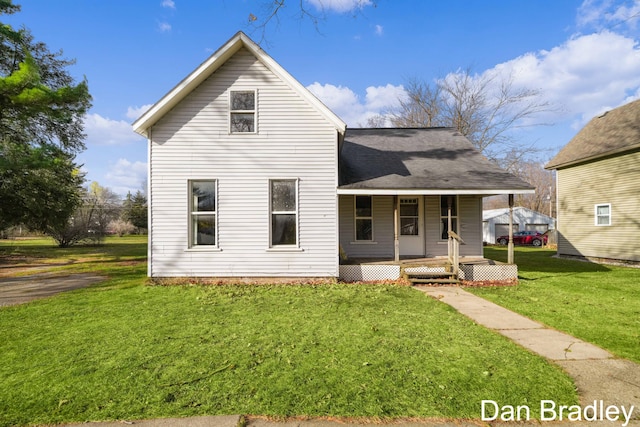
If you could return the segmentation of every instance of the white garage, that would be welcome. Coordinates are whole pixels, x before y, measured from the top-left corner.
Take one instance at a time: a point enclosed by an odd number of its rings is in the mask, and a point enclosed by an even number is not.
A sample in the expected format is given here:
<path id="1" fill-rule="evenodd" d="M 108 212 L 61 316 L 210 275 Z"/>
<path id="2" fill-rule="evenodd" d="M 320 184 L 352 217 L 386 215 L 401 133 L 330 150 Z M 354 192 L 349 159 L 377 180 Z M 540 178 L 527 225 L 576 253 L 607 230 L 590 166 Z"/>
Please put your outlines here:
<path id="1" fill-rule="evenodd" d="M 513 207 L 513 231 L 536 231 L 543 233 L 554 228 L 555 220 L 551 217 L 524 207 Z M 509 220 L 509 208 L 500 208 L 502 209 L 483 210 L 483 241 L 486 243 L 495 244 L 497 237 L 508 234 Z"/>

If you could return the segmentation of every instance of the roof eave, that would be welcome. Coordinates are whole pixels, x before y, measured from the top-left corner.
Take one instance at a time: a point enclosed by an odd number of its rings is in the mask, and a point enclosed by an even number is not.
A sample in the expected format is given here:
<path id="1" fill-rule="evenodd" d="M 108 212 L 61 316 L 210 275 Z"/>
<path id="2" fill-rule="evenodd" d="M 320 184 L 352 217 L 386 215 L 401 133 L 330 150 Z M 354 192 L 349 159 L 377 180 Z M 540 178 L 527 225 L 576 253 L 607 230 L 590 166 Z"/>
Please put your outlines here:
<path id="1" fill-rule="evenodd" d="M 510 188 L 492 189 L 404 189 L 389 189 L 357 188 L 337 188 L 337 195 L 398 195 L 402 196 L 423 195 L 440 195 L 444 194 L 451 195 L 476 195 L 487 196 L 509 194 L 535 194 L 535 189 Z"/>
<path id="2" fill-rule="evenodd" d="M 634 151 L 640 149 L 640 143 L 634 145 L 620 148 L 616 150 L 613 150 L 588 157 L 582 158 L 560 163 L 553 163 L 553 159 L 543 168 L 550 170 L 555 170 L 573 166 L 584 163 L 586 163 L 597 160 L 601 158 L 612 156 L 623 153 L 628 152 Z"/>

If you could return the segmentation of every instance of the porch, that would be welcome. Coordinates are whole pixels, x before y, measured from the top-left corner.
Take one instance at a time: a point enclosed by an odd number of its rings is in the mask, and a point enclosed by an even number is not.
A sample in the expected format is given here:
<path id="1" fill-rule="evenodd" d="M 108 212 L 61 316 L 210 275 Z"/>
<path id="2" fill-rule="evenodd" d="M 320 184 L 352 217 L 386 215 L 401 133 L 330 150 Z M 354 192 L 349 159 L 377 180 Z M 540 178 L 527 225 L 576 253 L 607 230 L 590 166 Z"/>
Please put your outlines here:
<path id="1" fill-rule="evenodd" d="M 399 260 L 375 258 L 355 258 L 343 261 L 339 267 L 339 279 L 346 282 L 364 282 L 391 281 L 403 278 L 409 280 L 413 285 L 424 284 L 444 285 L 462 283 L 471 285 L 485 283 L 498 284 L 513 283 L 517 281 L 518 273 L 517 264 L 507 264 L 477 256 L 464 256 L 459 258 L 456 270 L 448 256 L 428 258 L 403 257 Z"/>

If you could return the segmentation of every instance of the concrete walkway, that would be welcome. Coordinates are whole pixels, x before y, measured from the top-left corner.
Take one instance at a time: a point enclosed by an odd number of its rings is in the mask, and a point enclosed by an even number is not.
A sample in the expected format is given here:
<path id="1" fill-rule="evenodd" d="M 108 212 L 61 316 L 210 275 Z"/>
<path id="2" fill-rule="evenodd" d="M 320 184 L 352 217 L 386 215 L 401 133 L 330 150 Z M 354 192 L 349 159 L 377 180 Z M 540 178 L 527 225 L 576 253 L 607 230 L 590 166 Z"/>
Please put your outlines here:
<path id="1" fill-rule="evenodd" d="M 627 406 L 635 406 L 635 420 L 640 420 L 640 365 L 627 360 L 617 359 L 608 352 L 594 345 L 548 327 L 470 293 L 459 287 L 450 286 L 436 287 L 415 287 L 436 299 L 451 306 L 477 323 L 495 331 L 509 338 L 518 344 L 560 365 L 574 380 L 578 389 L 582 406 L 593 404 L 594 400 L 598 401 L 602 400 L 608 405 Z"/>

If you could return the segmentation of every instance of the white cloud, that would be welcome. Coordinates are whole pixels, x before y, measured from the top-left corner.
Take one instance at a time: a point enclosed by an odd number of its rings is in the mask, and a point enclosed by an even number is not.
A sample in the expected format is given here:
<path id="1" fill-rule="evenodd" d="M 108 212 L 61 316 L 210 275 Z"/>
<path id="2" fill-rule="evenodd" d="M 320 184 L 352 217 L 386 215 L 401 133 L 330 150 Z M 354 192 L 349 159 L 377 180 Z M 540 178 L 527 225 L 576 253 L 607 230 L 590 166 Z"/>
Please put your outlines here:
<path id="1" fill-rule="evenodd" d="M 159 23 L 158 24 L 158 28 L 160 32 L 170 32 L 172 28 L 171 24 L 170 24 L 166 22 L 161 22 Z"/>
<path id="2" fill-rule="evenodd" d="M 162 0 L 161 5 L 161 6 L 166 8 L 175 9 L 175 2 L 172 0 Z"/>
<path id="3" fill-rule="evenodd" d="M 139 107 L 133 107 L 129 106 L 127 110 L 126 117 L 132 120 L 136 120 L 137 119 L 150 108 L 151 108 L 153 104 L 147 104 Z"/>
<path id="4" fill-rule="evenodd" d="M 332 11 L 336 12 L 341 13 L 349 12 L 358 9 L 362 9 L 367 6 L 371 6 L 373 4 L 371 0 L 306 0 L 310 3 L 317 9 L 323 11 Z"/>
<path id="5" fill-rule="evenodd" d="M 143 183 L 147 177 L 147 163 L 138 161 L 132 162 L 124 158 L 119 158 L 115 164 L 110 165 L 110 169 L 105 176 L 106 182 L 103 184 L 119 194 L 124 195 L 129 191 L 133 193 L 141 189 Z"/>
<path id="6" fill-rule="evenodd" d="M 380 36 L 384 35 L 383 34 L 384 29 L 382 25 L 375 25 L 375 30 L 374 30 L 376 35 Z"/>
<path id="7" fill-rule="evenodd" d="M 606 31 L 573 37 L 563 44 L 552 49 L 527 54 L 498 65 L 488 72 L 500 72 L 511 73 L 514 78 L 514 84 L 520 87 L 540 90 L 548 100 L 560 107 L 565 113 L 564 117 L 555 117 L 562 119 L 578 119 L 573 127 L 580 127 L 595 115 L 636 98 L 640 87 L 640 48 L 634 39 L 615 33 Z"/>
<path id="8" fill-rule="evenodd" d="M 123 120 L 113 120 L 94 113 L 85 116 L 84 123 L 84 129 L 87 135 L 86 142 L 88 146 L 93 145 L 122 145 L 131 143 L 142 138 L 133 133 L 130 123 Z"/>
<path id="9" fill-rule="evenodd" d="M 346 122 L 349 127 L 359 127 L 366 126 L 368 119 L 379 114 L 383 114 L 388 109 L 397 106 L 399 98 L 404 96 L 405 92 L 402 85 L 396 86 L 389 84 L 385 86 L 371 86 L 366 89 L 366 94 L 363 100 L 354 92 L 350 88 L 328 84 L 321 84 L 316 82 L 306 87 L 313 93 L 330 109 L 342 119 Z"/>
<path id="10" fill-rule="evenodd" d="M 611 29 L 617 31 L 631 31 L 635 30 L 640 19 L 640 0 L 633 0 L 624 2 L 608 0 L 585 0 L 578 9 L 577 18 L 577 23 L 579 28 L 594 29 L 598 31 L 605 29 Z"/>

